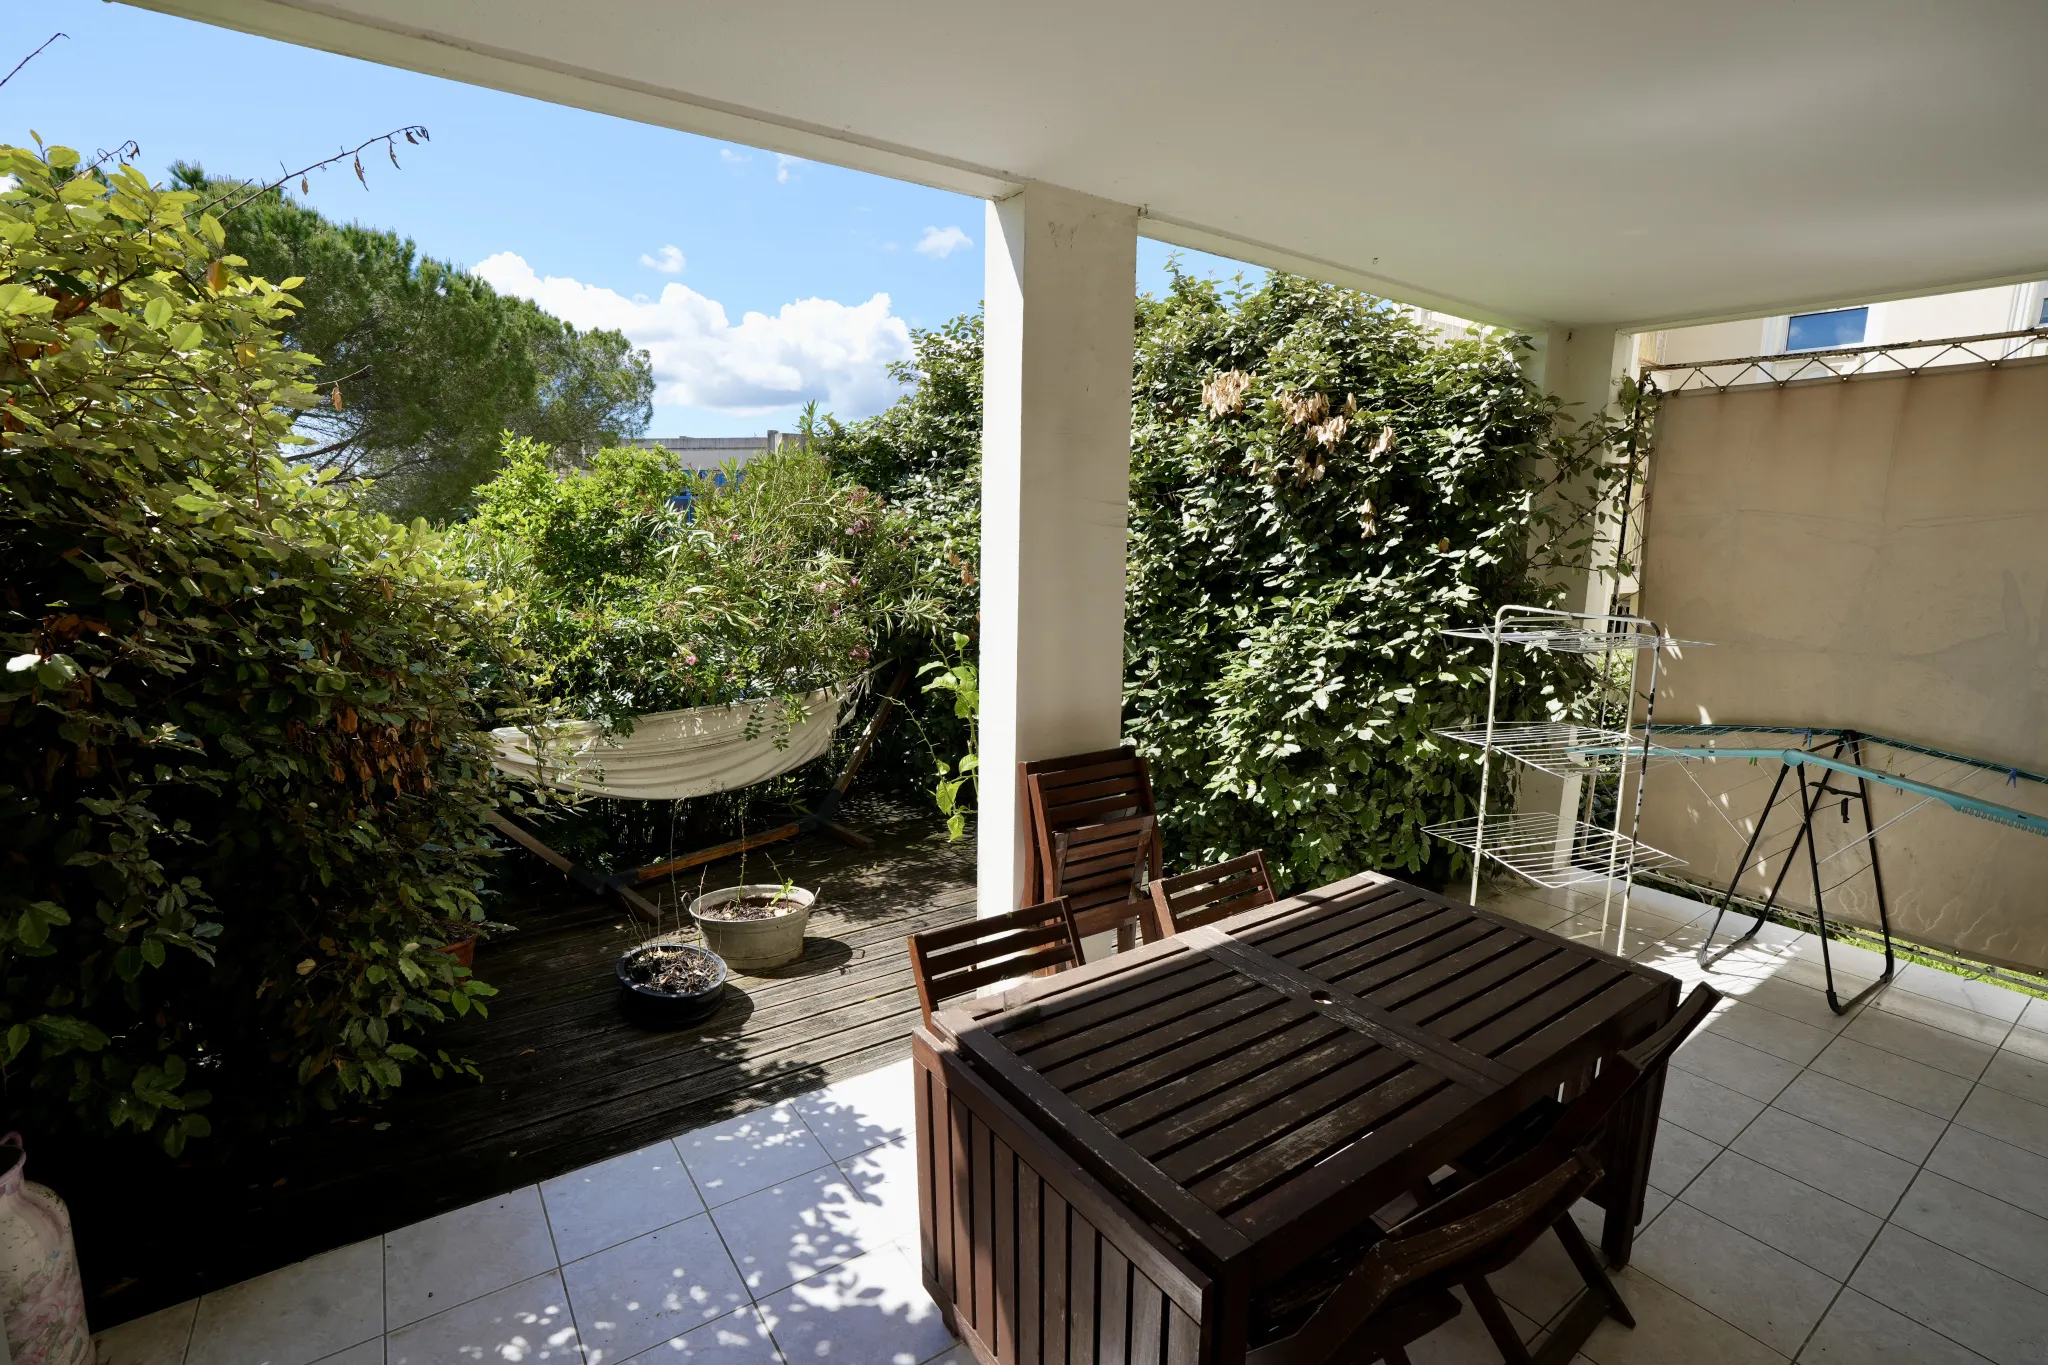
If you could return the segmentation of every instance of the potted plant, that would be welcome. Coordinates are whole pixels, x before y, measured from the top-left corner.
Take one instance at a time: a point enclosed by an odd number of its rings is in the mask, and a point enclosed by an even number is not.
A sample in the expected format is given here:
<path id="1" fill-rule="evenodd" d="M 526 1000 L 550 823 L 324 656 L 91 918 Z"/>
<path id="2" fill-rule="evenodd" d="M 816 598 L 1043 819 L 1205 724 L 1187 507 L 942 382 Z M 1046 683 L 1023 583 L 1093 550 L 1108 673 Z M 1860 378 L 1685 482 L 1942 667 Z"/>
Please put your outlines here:
<path id="1" fill-rule="evenodd" d="M 451 920 L 443 923 L 441 927 L 444 942 L 436 947 L 438 951 L 451 957 L 463 968 L 473 968 L 476 948 L 480 940 L 480 926 L 472 922 L 463 920 Z"/>
<path id="2" fill-rule="evenodd" d="M 621 986 L 621 1006 L 629 1018 L 651 1027 L 678 1027 L 707 1019 L 722 1002 L 727 980 L 727 967 L 717 954 L 706 948 L 681 942 L 675 933 L 647 940 L 627 950 L 616 960 L 615 971 Z"/>
<path id="3" fill-rule="evenodd" d="M 690 912 L 707 946 L 733 968 L 756 970 L 794 963 L 802 955 L 805 930 L 816 893 L 785 882 L 781 884 L 744 884 L 699 894 L 690 905 Z"/>

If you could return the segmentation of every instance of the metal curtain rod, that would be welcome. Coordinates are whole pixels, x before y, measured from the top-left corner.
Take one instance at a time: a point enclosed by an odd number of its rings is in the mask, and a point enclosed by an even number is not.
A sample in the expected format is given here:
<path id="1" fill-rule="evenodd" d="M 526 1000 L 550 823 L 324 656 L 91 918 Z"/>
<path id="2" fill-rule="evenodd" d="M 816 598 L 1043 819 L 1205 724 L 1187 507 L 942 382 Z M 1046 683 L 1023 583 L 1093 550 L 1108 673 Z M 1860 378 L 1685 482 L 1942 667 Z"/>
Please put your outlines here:
<path id="1" fill-rule="evenodd" d="M 1861 731 L 1833 727 L 1721 724 L 1665 723 L 1651 726 L 1655 733 L 1699 735 L 1726 734 L 1775 734 L 1832 737 L 1852 736 L 1864 742 L 1952 762 L 2043 785 L 2048 785 L 2048 775 L 2013 766 Z"/>

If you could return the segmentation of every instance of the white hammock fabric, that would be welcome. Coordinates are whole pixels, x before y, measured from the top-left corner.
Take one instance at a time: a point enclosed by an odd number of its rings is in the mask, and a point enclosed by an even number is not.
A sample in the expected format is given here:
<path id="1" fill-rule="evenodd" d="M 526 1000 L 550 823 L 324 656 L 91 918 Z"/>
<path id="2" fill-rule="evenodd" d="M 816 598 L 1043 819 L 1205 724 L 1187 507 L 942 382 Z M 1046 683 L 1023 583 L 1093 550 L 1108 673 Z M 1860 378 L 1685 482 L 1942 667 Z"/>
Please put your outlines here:
<path id="1" fill-rule="evenodd" d="M 532 734 L 516 727 L 492 730 L 498 751 L 493 764 L 502 771 L 563 790 L 633 800 L 685 799 L 748 786 L 783 774 L 828 752 L 840 720 L 843 702 L 858 685 L 858 680 L 811 692 L 802 698 L 803 714 L 774 699 L 638 716 L 630 734 L 609 735 L 595 722 L 573 722 L 551 727 L 537 756 Z"/>

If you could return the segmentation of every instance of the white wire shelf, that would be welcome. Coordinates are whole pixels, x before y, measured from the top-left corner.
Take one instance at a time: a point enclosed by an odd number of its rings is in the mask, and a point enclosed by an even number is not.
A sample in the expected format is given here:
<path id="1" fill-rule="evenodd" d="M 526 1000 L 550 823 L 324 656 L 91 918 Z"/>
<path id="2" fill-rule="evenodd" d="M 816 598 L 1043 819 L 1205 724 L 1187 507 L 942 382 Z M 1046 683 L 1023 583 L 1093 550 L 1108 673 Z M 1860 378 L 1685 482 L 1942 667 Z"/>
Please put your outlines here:
<path id="1" fill-rule="evenodd" d="M 1605 827 L 1574 821 L 1562 822 L 1555 813 L 1525 812 L 1489 816 L 1484 833 L 1485 847 L 1480 849 L 1477 817 L 1426 826 L 1422 832 L 1479 853 L 1538 886 L 1555 889 L 1627 875 L 1632 863 L 1634 873 L 1683 866 L 1686 861 Z"/>
<path id="2" fill-rule="evenodd" d="M 1661 648 L 1706 647 L 1710 642 L 1682 640 L 1646 629 L 1636 629 L 1617 623 L 1610 628 L 1562 627 L 1508 623 L 1497 632 L 1485 627 L 1445 629 L 1441 634 L 1452 637 L 1517 645 L 1560 653 L 1601 654 L 1619 650 Z"/>
<path id="3" fill-rule="evenodd" d="M 1587 773 L 1597 762 L 1608 761 L 1621 755 L 1640 756 L 1640 742 L 1626 732 L 1573 723 L 1536 723 L 1494 726 L 1491 747 L 1534 768 L 1560 776 Z M 1487 729 L 1483 724 L 1434 730 L 1436 736 L 1482 749 L 1488 745 Z"/>

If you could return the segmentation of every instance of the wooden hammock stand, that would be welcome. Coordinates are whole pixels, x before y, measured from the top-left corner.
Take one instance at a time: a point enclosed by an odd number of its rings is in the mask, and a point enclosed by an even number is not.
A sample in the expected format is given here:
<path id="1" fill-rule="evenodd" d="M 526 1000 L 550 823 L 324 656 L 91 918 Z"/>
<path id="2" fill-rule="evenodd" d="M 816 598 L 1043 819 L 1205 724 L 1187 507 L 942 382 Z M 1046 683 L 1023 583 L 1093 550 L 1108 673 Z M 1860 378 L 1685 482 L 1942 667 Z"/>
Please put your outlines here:
<path id="1" fill-rule="evenodd" d="M 879 702 L 859 742 L 823 800 L 813 810 L 788 823 L 620 873 L 605 874 L 570 859 L 548 845 L 532 829 L 497 810 L 486 817 L 497 830 L 562 873 L 574 884 L 594 894 L 614 896 L 631 914 L 648 923 L 658 923 L 661 916 L 657 905 L 639 892 L 638 888 L 682 871 L 817 831 L 857 849 L 872 849 L 873 839 L 833 818 L 872 747 L 888 723 L 914 673 L 910 661 L 905 661 Z"/>

